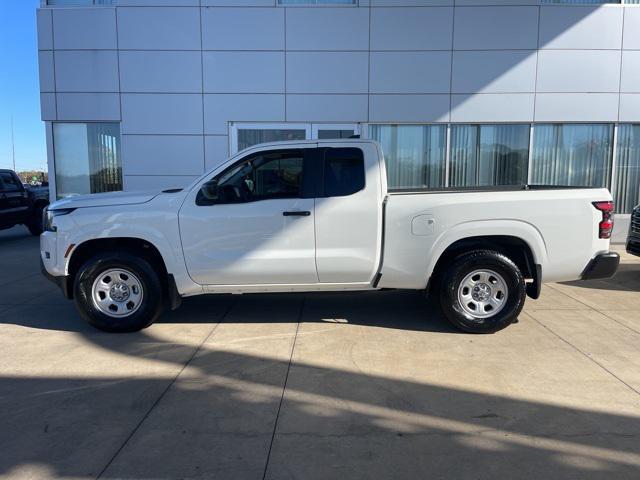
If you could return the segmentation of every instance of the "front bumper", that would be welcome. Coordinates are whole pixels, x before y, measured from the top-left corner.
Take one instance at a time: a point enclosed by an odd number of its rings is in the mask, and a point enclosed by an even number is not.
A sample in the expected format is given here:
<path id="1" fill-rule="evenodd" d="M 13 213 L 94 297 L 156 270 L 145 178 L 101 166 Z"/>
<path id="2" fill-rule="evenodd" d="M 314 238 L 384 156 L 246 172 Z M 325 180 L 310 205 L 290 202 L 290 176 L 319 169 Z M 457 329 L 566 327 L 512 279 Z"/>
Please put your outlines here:
<path id="1" fill-rule="evenodd" d="M 618 253 L 612 252 L 608 252 L 599 254 L 591 260 L 582 273 L 581 278 L 583 280 L 604 279 L 613 277 L 617 271 L 620 261 L 620 257 Z"/>
<path id="2" fill-rule="evenodd" d="M 73 291 L 69 277 L 64 275 L 62 276 L 55 276 L 49 273 L 46 268 L 41 257 L 40 264 L 41 270 L 44 276 L 49 280 L 58 286 L 61 290 L 65 298 L 69 299 L 73 299 Z"/>

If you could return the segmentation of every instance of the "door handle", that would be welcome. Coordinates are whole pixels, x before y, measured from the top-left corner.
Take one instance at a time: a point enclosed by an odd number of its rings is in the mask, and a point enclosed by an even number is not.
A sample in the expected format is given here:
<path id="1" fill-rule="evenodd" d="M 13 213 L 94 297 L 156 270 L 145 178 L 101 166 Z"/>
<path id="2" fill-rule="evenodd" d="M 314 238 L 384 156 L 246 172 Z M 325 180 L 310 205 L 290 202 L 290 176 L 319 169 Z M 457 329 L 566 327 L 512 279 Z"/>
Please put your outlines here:
<path id="1" fill-rule="evenodd" d="M 309 211 L 284 211 L 283 214 L 283 216 L 310 216 L 311 212 Z"/>

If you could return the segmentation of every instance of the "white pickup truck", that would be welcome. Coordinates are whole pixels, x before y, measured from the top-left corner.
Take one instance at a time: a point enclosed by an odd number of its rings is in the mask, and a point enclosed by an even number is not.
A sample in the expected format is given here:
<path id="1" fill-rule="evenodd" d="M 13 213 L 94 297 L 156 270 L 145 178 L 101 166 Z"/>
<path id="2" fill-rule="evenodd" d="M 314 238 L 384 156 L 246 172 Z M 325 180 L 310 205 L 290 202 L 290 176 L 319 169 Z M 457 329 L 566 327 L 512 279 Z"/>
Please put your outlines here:
<path id="1" fill-rule="evenodd" d="M 177 308 L 183 297 L 211 293 L 290 292 L 413 289 L 437 294 L 446 317 L 457 327 L 473 333 L 491 333 L 510 325 L 521 312 L 526 295 L 537 299 L 542 282 L 611 277 L 616 272 L 620 256 L 608 250 L 613 221 L 611 194 L 605 189 L 522 186 L 432 190 L 388 191 L 382 149 L 376 142 L 364 140 L 317 141 L 268 143 L 247 149 L 194 181 L 189 187 L 156 193 L 109 193 L 63 199 L 50 205 L 45 214 L 40 254 L 44 273 L 61 287 L 66 297 L 74 300 L 82 317 L 98 328 L 109 331 L 136 331 L 153 323 L 166 307 Z"/>

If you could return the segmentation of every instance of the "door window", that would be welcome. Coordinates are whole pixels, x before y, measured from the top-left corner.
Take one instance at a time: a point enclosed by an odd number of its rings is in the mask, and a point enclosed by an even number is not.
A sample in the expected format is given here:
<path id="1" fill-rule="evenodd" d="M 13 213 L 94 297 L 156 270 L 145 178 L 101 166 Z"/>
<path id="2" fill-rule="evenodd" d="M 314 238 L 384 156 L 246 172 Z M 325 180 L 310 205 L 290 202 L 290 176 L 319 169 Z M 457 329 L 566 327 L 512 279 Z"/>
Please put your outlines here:
<path id="1" fill-rule="evenodd" d="M 271 199 L 298 198 L 302 197 L 302 187 L 304 155 L 302 150 L 263 152 L 253 156 L 236 165 L 205 185 L 199 193 L 196 202 L 199 205 L 227 204 L 232 203 L 243 203 Z"/>
<path id="2" fill-rule="evenodd" d="M 346 196 L 351 195 L 363 189 L 365 185 L 365 174 L 363 152 L 357 148 L 330 148 L 326 150 L 324 161 L 324 196 L 329 197 Z"/>
<path id="3" fill-rule="evenodd" d="M 20 191 L 21 188 L 14 176 L 8 172 L 0 172 L 0 190 L 7 191 L 5 192 Z"/>

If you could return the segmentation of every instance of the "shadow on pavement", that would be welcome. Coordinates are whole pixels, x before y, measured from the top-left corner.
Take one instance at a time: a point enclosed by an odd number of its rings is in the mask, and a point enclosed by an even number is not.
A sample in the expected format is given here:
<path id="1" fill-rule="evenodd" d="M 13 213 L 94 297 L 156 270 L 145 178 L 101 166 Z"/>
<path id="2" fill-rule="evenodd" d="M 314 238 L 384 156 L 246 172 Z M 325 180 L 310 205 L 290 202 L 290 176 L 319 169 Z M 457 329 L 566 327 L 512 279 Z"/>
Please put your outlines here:
<path id="1" fill-rule="evenodd" d="M 339 323 L 415 331 L 450 333 L 460 333 L 460 331 L 451 326 L 441 312 L 436 302 L 432 299 L 427 300 L 421 292 L 401 291 L 388 291 L 382 292 L 319 293 L 281 294 L 259 294 L 241 295 L 242 299 L 273 299 L 274 304 L 284 301 L 296 302 L 303 298 L 307 299 L 308 305 L 314 306 L 305 317 L 304 322 Z M 186 322 L 191 323 L 198 322 L 211 323 L 210 317 L 205 314 L 209 305 L 219 302 L 215 294 L 185 299 L 179 310 L 164 314 L 158 323 Z M 277 323 L 285 321 L 297 322 L 297 320 L 270 315 L 267 310 L 265 316 L 260 318 L 260 322 L 272 322 Z M 228 299 L 233 296 L 222 295 Z"/>
<path id="2" fill-rule="evenodd" d="M 615 276 L 611 279 L 599 280 L 562 282 L 561 284 L 576 287 L 592 289 L 621 291 L 640 292 L 640 263 L 624 263 L 620 265 Z"/>
<path id="3" fill-rule="evenodd" d="M 197 345 L 159 339 L 148 331 L 123 335 L 104 334 L 91 329 L 71 314 L 41 323 L 40 328 L 70 331 L 102 350 L 120 356 L 149 359 L 151 370 L 154 364 L 173 365 L 176 373 L 159 378 L 120 376 L 112 369 L 99 376 L 48 375 L 37 377 L 4 374 L 0 379 L 0 477 L 30 467 L 32 476 L 84 477 L 147 479 L 200 478 L 274 478 L 278 479 L 387 478 L 638 479 L 640 472 L 640 418 L 628 415 L 583 410 L 343 369 L 288 360 L 269 351 L 259 354 L 239 347 L 232 351 L 205 345 L 196 353 Z M 451 333 L 442 318 L 425 318 L 423 299 L 388 291 L 378 300 L 367 294 L 345 295 L 276 295 L 268 302 L 255 301 L 253 314 L 239 322 L 282 323 L 282 308 L 295 312 L 305 302 L 304 322 L 348 323 L 396 329 Z M 236 298 L 212 297 L 186 301 L 183 309 L 167 315 L 163 322 L 211 321 L 212 312 L 226 309 Z M 190 359 L 188 371 L 172 384 L 186 359 Z M 239 323 L 237 314 L 232 321 L 222 319 L 221 325 Z M 294 338 L 291 332 L 284 340 L 290 349 Z M 21 324 L 35 326 L 26 317 Z M 249 304 L 259 297 L 247 296 Z M 262 308 L 271 303 L 275 309 Z"/>
<path id="4" fill-rule="evenodd" d="M 18 241 L 25 240 L 29 239 L 37 242 L 39 238 L 30 234 L 29 230 L 23 226 L 16 226 L 9 229 L 0 230 L 0 249 L 3 244 Z"/>
<path id="5" fill-rule="evenodd" d="M 389 291 L 384 292 L 332 293 L 290 294 L 249 294 L 240 296 L 248 301 L 268 300 L 265 304 L 279 305 L 298 302 L 305 297 L 314 307 L 305 318 L 304 322 L 339 323 L 415 331 L 455 334 L 462 334 L 447 322 L 434 300 L 426 300 L 420 292 Z M 181 307 L 174 311 L 166 311 L 157 323 L 162 324 L 216 324 L 211 314 L 222 303 L 227 303 L 237 296 L 229 295 L 212 295 L 185 298 Z M 11 323 L 31 328 L 68 331 L 89 335 L 99 332 L 84 322 L 74 308 L 72 301 L 60 301 L 60 306 L 68 314 L 51 316 L 46 318 L 30 315 L 0 317 L 0 323 Z M 297 319 L 278 316 L 276 312 L 270 312 L 267 306 L 260 318 L 246 321 L 258 321 L 262 323 L 297 323 Z M 52 295 L 61 295 L 58 291 L 44 279 L 36 278 L 38 283 L 52 291 Z M 37 311 L 48 306 L 29 305 L 21 307 Z"/>

